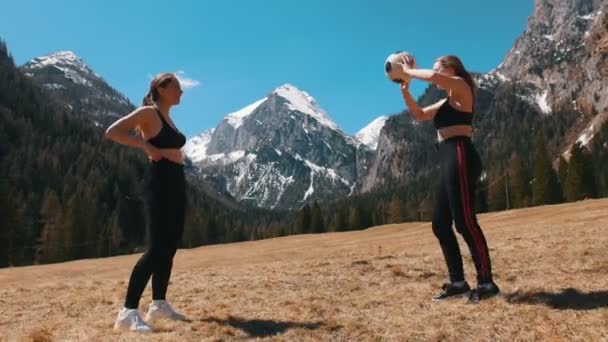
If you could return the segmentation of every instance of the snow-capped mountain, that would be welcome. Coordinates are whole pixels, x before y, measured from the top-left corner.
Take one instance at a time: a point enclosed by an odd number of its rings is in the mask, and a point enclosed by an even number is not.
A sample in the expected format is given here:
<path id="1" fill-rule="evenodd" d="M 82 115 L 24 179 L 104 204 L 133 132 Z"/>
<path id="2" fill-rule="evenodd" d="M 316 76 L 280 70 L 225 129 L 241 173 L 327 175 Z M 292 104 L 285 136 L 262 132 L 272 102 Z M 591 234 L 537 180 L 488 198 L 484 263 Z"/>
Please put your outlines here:
<path id="1" fill-rule="evenodd" d="M 197 136 L 188 139 L 185 145 L 182 150 L 190 159 L 193 163 L 198 163 L 206 159 L 207 147 L 215 130 L 216 129 L 212 128 L 203 132 Z"/>
<path id="2" fill-rule="evenodd" d="M 522 35 L 516 40 L 500 65 L 487 73 L 473 75 L 477 86 L 474 126 L 474 139 L 487 169 L 492 170 L 504 165 L 513 152 L 517 152 L 523 159 L 532 164 L 534 141 L 540 135 L 545 135 L 554 161 L 561 155 L 568 157 L 571 146 L 577 141 L 587 147 L 592 146 L 593 138 L 608 121 L 608 54 L 608 0 L 535 0 L 535 8 Z M 426 124 L 414 125 L 408 115 L 400 115 L 389 118 L 379 136 L 377 148 L 368 172 L 360 177 L 360 192 L 365 192 L 391 184 L 414 184 L 436 166 L 434 150 L 430 148 L 435 140 L 435 132 L 431 125 Z M 429 87 L 427 91 L 420 99 L 421 105 L 428 105 L 446 96 L 433 87 Z"/>
<path id="3" fill-rule="evenodd" d="M 388 116 L 382 116 L 377 118 L 357 133 L 356 133 L 355 137 L 358 141 L 374 150 L 377 148 L 378 141 L 381 131 L 385 124 L 388 119 Z"/>
<path id="4" fill-rule="evenodd" d="M 341 131 L 338 126 L 310 95 L 290 84 L 286 84 L 277 88 L 264 97 L 241 109 L 229 114 L 213 129 L 191 139 L 184 150 L 189 159 L 202 170 L 208 179 L 214 179 L 219 188 L 227 191 L 237 199 L 262 207 L 288 209 L 301 207 L 305 202 L 316 200 L 327 200 L 348 196 L 354 190 L 360 166 L 359 161 L 369 148 L 358 147 L 359 143 L 353 138 Z"/>
<path id="5" fill-rule="evenodd" d="M 81 113 L 90 116 L 96 125 L 105 127 L 111 122 L 133 110 L 134 106 L 130 103 L 126 97 L 110 86 L 79 57 L 71 51 L 60 51 L 49 55 L 35 58 L 20 67 L 20 70 L 37 84 L 45 89 L 58 100 L 63 102 L 65 106 L 77 113 Z"/>
<path id="6" fill-rule="evenodd" d="M 555 111 L 566 111 L 571 110 L 581 113 L 580 117 L 573 124 L 565 139 L 571 142 L 580 141 L 586 144 L 591 141 L 592 133 L 607 119 L 608 115 L 602 113 L 608 112 L 608 94 L 605 90 L 608 82 L 608 65 L 606 58 L 608 51 L 605 47 L 608 40 L 608 0 L 536 0 L 534 14 L 529 19 L 525 32 L 518 38 L 497 70 L 510 79 L 522 83 L 526 83 L 534 86 L 533 93 L 529 97 L 536 101 L 544 114 L 549 115 Z"/>
<path id="7" fill-rule="evenodd" d="M 100 76 L 94 72 L 85 64 L 83 60 L 70 51 L 60 51 L 50 55 L 38 57 L 30 61 L 23 66 L 23 70 L 36 70 L 51 67 L 55 68 L 62 72 L 66 78 L 77 84 L 80 84 L 91 87 L 92 83 L 87 78 L 92 76 L 93 77 L 100 78 Z M 63 85 L 58 84 L 54 87 L 60 88 Z M 28 74 L 25 76 L 33 76 L 33 72 Z"/>

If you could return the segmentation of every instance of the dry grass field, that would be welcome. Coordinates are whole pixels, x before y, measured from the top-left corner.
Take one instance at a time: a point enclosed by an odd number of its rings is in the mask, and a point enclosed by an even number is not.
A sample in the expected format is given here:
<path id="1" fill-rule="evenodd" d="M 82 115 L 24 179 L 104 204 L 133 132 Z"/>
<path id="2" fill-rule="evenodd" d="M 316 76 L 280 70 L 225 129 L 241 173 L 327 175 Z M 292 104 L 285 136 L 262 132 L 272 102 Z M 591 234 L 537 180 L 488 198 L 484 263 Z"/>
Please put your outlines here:
<path id="1" fill-rule="evenodd" d="M 568 204 L 533 208 L 480 215 L 480 223 L 488 238 L 496 280 L 504 293 L 501 297 L 476 304 L 467 304 L 465 299 L 436 303 L 429 299 L 447 277 L 439 246 L 428 222 L 390 225 L 354 232 L 294 236 L 253 242 L 213 246 L 178 251 L 168 298 L 172 304 L 190 317 L 190 322 L 161 322 L 155 325 L 156 333 L 147 336 L 113 331 L 112 326 L 118 310 L 122 306 L 129 274 L 139 254 L 40 266 L 0 269 L 0 341 L 238 341 L 249 340 L 272 341 L 608 341 L 608 200 L 592 200 Z M 474 269 L 464 241 L 460 239 L 468 280 L 474 285 Z M 150 301 L 149 287 L 140 303 L 143 313 Z"/>

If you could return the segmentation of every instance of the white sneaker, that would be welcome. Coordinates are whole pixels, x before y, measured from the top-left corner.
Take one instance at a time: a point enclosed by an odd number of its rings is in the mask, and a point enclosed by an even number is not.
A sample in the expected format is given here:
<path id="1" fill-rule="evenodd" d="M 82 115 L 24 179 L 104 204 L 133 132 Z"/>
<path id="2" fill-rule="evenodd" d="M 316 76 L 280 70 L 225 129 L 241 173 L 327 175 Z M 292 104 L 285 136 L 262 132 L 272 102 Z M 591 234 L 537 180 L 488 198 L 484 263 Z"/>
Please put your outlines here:
<path id="1" fill-rule="evenodd" d="M 128 309 L 123 307 L 119 313 L 114 326 L 115 330 L 121 329 L 144 333 L 150 333 L 154 331 L 141 317 L 137 309 Z"/>
<path id="2" fill-rule="evenodd" d="M 167 319 L 171 320 L 182 321 L 186 320 L 185 315 L 176 312 L 168 302 L 164 300 L 153 300 L 153 302 L 149 305 L 149 309 L 146 316 L 146 321 L 154 321 L 160 319 Z"/>

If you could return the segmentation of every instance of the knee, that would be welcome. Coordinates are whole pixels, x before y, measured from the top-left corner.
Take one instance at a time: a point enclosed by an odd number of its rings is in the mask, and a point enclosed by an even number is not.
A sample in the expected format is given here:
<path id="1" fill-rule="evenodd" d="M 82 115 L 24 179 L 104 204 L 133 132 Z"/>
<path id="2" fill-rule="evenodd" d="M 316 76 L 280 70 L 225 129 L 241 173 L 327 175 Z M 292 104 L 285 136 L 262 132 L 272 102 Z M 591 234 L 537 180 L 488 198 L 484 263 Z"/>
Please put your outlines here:
<path id="1" fill-rule="evenodd" d="M 439 239 L 441 239 L 450 228 L 451 230 L 451 222 L 448 222 L 444 220 L 435 218 L 432 222 L 432 229 L 435 236 Z"/>
<path id="2" fill-rule="evenodd" d="M 147 252 L 143 254 L 136 263 L 134 267 L 134 270 L 142 270 L 148 268 L 151 263 L 150 256 Z"/>
<path id="3" fill-rule="evenodd" d="M 458 218 L 454 220 L 456 231 L 461 235 L 463 236 L 469 232 L 469 226 L 465 220 L 464 218 Z"/>

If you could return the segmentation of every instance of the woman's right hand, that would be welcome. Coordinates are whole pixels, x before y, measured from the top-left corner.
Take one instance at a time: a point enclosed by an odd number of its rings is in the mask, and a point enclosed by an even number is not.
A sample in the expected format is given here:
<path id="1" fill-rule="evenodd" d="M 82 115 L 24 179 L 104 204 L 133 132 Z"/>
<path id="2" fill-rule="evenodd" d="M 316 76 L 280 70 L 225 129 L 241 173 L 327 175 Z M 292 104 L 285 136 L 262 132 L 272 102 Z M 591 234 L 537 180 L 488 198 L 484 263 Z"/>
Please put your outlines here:
<path id="1" fill-rule="evenodd" d="M 145 148 L 145 151 L 148 155 L 149 160 L 152 161 L 157 161 L 163 158 L 164 157 L 161 150 L 149 144 L 147 144 Z"/>
<path id="2" fill-rule="evenodd" d="M 417 67 L 416 66 L 415 60 L 413 57 L 409 56 L 404 56 L 402 59 L 403 64 L 405 64 L 409 69 L 413 69 Z"/>

